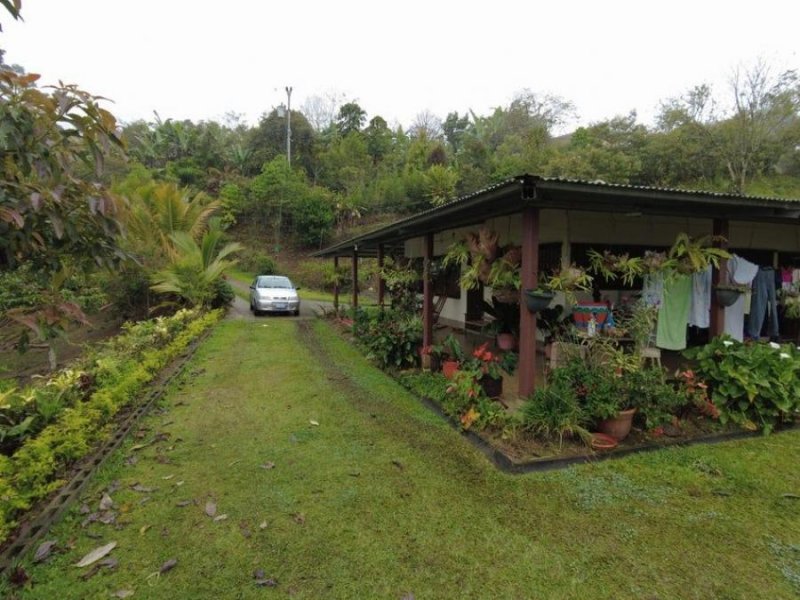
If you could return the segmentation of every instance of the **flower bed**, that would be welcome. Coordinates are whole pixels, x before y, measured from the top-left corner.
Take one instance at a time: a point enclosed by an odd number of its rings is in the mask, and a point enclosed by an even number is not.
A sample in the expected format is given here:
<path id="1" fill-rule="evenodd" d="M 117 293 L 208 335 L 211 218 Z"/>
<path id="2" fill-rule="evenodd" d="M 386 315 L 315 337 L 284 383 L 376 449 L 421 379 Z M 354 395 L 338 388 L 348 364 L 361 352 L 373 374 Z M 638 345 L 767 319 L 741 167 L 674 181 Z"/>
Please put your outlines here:
<path id="1" fill-rule="evenodd" d="M 110 422 L 118 411 L 134 402 L 146 384 L 150 382 L 163 367 L 185 350 L 189 343 L 219 319 L 222 313 L 218 310 L 207 313 L 183 310 L 172 316 L 125 326 L 123 334 L 111 340 L 69 369 L 61 372 L 44 385 L 19 391 L 6 389 L 0 412 L 6 419 L 17 418 L 17 425 L 27 422 L 28 426 L 19 438 L 19 443 L 0 456 L 0 540 L 5 540 L 15 525 L 19 515 L 63 484 L 63 476 L 74 462 L 87 455 L 96 444 L 107 436 Z"/>

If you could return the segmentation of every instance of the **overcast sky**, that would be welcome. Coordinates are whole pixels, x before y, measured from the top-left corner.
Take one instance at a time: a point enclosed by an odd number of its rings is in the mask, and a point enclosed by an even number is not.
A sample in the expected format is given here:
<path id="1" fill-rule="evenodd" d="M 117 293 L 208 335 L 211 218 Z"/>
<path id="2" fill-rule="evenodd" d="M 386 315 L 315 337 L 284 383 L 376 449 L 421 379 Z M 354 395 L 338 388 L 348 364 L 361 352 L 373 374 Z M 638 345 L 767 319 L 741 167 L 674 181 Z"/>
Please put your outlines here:
<path id="1" fill-rule="evenodd" d="M 297 109 L 308 96 L 334 91 L 358 102 L 369 114 L 408 126 L 421 111 L 429 110 L 443 119 L 450 111 L 487 113 L 494 107 L 508 104 L 516 92 L 525 88 L 561 96 L 575 103 L 582 125 L 636 109 L 642 122 L 650 123 L 660 100 L 674 96 L 701 82 L 713 83 L 721 93 L 732 70 L 761 56 L 778 70 L 800 67 L 800 4 L 797 0 L 721 1 L 552 1 L 548 2 L 497 0 L 476 2 L 316 0 L 275 2 L 254 0 L 23 0 L 23 22 L 13 23 L 2 10 L 0 44 L 7 52 L 6 61 L 42 75 L 44 84 L 63 80 L 115 101 L 110 110 L 124 122 L 140 118 L 151 120 L 156 109 L 162 118 L 221 119 L 228 110 L 243 113 L 252 125 L 263 112 L 286 100 L 285 86 L 293 86 L 292 106 Z"/>

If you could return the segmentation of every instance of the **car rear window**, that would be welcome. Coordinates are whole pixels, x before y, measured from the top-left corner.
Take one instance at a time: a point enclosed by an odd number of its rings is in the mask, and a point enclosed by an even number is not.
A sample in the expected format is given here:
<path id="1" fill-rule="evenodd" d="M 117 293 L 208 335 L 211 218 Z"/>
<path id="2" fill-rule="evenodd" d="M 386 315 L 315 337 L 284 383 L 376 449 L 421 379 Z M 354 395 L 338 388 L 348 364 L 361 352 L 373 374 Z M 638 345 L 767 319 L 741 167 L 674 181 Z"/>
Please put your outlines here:
<path id="1" fill-rule="evenodd" d="M 257 285 L 258 288 L 283 288 L 290 289 L 293 287 L 290 280 L 286 277 L 276 276 L 265 276 L 258 278 Z"/>

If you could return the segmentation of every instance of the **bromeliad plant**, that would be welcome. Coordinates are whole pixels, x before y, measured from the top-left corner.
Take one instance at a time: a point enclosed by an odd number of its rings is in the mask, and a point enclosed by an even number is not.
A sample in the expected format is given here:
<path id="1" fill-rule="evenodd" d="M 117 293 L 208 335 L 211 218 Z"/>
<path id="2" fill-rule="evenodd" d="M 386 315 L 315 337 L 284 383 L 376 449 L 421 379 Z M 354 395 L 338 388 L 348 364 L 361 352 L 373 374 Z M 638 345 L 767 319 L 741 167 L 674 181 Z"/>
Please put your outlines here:
<path id="1" fill-rule="evenodd" d="M 750 430 L 760 429 L 767 435 L 777 426 L 792 421 L 800 414 L 800 352 L 792 345 L 742 343 L 723 336 L 702 347 L 686 350 L 684 355 L 698 362 L 695 371 L 708 385 L 711 400 L 719 411 L 719 418 L 722 423 L 731 422 Z"/>

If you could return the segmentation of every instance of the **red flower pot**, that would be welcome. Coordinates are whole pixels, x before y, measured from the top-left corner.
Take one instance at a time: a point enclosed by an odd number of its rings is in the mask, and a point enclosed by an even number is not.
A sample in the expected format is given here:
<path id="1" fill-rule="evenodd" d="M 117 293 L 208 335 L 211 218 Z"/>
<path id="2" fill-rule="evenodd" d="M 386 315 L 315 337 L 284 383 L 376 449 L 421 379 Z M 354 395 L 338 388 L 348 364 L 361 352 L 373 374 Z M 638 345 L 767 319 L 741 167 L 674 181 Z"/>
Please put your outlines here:
<path id="1" fill-rule="evenodd" d="M 447 379 L 452 379 L 454 375 L 459 369 L 459 365 L 458 361 L 448 360 L 444 360 L 442 363 L 442 371 L 444 375 Z"/>

